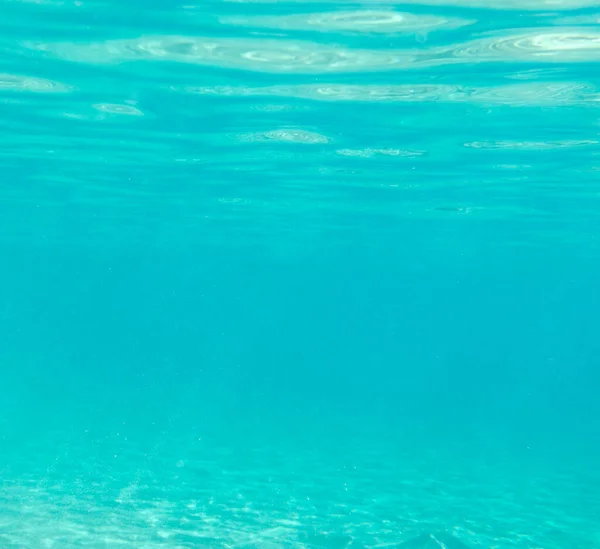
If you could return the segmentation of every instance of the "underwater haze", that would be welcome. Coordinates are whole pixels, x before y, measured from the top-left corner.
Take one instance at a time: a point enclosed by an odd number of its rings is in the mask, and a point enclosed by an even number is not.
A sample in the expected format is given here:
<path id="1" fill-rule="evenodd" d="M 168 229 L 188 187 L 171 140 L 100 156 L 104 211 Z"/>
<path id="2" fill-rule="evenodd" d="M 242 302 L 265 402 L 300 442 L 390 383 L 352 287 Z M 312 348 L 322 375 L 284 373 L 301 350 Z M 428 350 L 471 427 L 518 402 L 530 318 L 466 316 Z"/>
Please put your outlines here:
<path id="1" fill-rule="evenodd" d="M 0 549 L 600 549 L 600 3 L 596 0 L 253 0 L 128 1 L 106 0 L 0 0 Z"/>

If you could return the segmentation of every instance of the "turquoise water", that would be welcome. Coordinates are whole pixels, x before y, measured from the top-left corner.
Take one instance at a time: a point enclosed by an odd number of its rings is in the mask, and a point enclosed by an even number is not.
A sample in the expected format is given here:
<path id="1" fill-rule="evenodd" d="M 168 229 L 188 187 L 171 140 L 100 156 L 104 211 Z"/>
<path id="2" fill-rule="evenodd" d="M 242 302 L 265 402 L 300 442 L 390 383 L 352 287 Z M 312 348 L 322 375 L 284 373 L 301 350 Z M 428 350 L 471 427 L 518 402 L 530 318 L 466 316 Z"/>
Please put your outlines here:
<path id="1" fill-rule="evenodd" d="M 465 549 L 600 549 L 600 288 L 600 3 L 592 0 L 267 1 L 140 2 L 43 0 L 0 0 L 0 549 Z"/>

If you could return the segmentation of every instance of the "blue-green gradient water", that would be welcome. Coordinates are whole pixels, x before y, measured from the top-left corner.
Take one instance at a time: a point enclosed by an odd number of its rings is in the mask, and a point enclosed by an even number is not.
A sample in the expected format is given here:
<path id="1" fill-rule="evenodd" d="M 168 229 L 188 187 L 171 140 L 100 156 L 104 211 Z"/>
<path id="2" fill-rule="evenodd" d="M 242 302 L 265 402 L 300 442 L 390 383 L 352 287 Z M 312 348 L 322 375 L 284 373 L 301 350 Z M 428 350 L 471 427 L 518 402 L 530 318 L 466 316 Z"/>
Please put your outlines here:
<path id="1" fill-rule="evenodd" d="M 593 0 L 226 1 L 0 0 L 0 549 L 592 549 L 600 547 L 600 2 Z"/>

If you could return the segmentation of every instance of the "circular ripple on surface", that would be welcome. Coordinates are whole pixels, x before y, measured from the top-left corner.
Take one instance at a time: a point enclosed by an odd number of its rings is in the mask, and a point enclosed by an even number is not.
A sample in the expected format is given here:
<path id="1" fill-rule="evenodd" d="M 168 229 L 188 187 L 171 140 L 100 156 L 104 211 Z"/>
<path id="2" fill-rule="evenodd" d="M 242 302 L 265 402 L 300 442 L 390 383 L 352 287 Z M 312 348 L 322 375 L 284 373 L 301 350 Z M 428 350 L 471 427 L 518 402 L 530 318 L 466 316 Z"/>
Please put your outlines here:
<path id="1" fill-rule="evenodd" d="M 318 133 L 299 129 L 278 129 L 265 132 L 260 132 L 242 135 L 238 136 L 238 141 L 245 142 L 258 142 L 273 141 L 290 143 L 311 144 L 324 144 L 330 141 L 328 137 Z"/>
<path id="2" fill-rule="evenodd" d="M 353 10 L 296 15 L 243 17 L 224 17 L 219 20 L 223 23 L 236 26 L 309 31 L 313 30 L 328 32 L 336 31 L 340 32 L 391 33 L 410 33 L 459 28 L 474 22 L 470 20 L 429 15 L 423 15 L 386 10 Z"/>
<path id="3" fill-rule="evenodd" d="M 121 104 L 116 104 L 100 103 L 98 104 L 93 104 L 92 106 L 95 110 L 109 114 L 121 115 L 128 116 L 143 116 L 144 113 L 142 111 L 131 105 Z"/>
<path id="4" fill-rule="evenodd" d="M 251 200 L 238 197 L 222 197 L 217 199 L 217 201 L 222 204 L 233 205 L 242 205 L 249 204 Z"/>
<path id="5" fill-rule="evenodd" d="M 294 87 L 291 91 L 295 96 L 303 98 L 331 101 L 354 101 L 383 102 L 389 101 L 402 102 L 422 102 L 450 100 L 464 94 L 459 86 L 447 85 L 419 85 L 374 86 L 368 85 L 302 85 Z"/>
<path id="6" fill-rule="evenodd" d="M 111 120 L 132 118 L 144 116 L 143 112 L 132 105 L 124 104 L 100 103 L 88 105 L 82 110 L 66 112 L 60 113 L 63 117 L 74 120 L 99 122 Z"/>
<path id="7" fill-rule="evenodd" d="M 580 8 L 597 6 L 597 0 L 402 0 L 406 4 L 415 4 L 436 5 L 481 8 L 511 10 L 526 10 L 545 11 L 549 10 L 556 11 L 576 9 Z"/>
<path id="8" fill-rule="evenodd" d="M 377 85 L 303 85 L 258 87 L 254 88 L 217 86 L 213 87 L 187 87 L 180 89 L 170 87 L 174 91 L 193 94 L 238 97 L 264 96 L 289 97 L 318 101 L 371 102 L 403 102 L 408 103 L 431 102 L 457 102 L 522 106 L 569 105 L 596 105 L 600 100 L 600 96 L 595 88 L 589 84 L 578 82 L 528 82 L 501 86 L 479 87 L 467 87 L 455 85 L 439 85 L 409 84 L 383 86 Z"/>
<path id="9" fill-rule="evenodd" d="M 39 93 L 65 93 L 73 90 L 70 86 L 54 81 L 41 78 L 10 74 L 6 74 L 0 73 L 0 91 L 32 92 Z"/>
<path id="10" fill-rule="evenodd" d="M 554 67 L 550 68 L 546 66 L 545 68 L 538 68 L 519 71 L 506 75 L 505 78 L 523 81 L 534 80 L 541 80 L 549 78 L 561 78 L 566 72 L 566 68 Z"/>
<path id="11" fill-rule="evenodd" d="M 548 83 L 532 83 L 484 88 L 477 88 L 471 97 L 471 101 L 489 104 L 497 104 L 518 106 L 575 105 L 583 105 L 592 104 L 597 100 L 598 92 L 593 86 L 584 83 L 574 82 L 550 82 Z"/>
<path id="12" fill-rule="evenodd" d="M 337 151 L 337 154 L 344 156 L 358 157 L 363 158 L 369 158 L 378 156 L 401 157 L 416 157 L 425 155 L 426 151 L 396 149 L 390 148 L 367 148 L 365 149 L 341 149 Z"/>
<path id="13" fill-rule="evenodd" d="M 574 147 L 585 146 L 598 145 L 600 142 L 593 140 L 566 140 L 562 141 L 533 142 L 503 141 L 473 142 L 463 144 L 468 148 L 487 150 L 511 150 L 538 151 L 570 148 Z"/>
<path id="14" fill-rule="evenodd" d="M 589 29 L 552 30 L 542 31 L 538 29 L 523 33 L 503 36 L 481 38 L 445 49 L 439 51 L 450 55 L 455 58 L 465 59 L 470 61 L 509 60 L 560 62 L 575 62 L 596 61 L 600 60 L 600 32 Z"/>
<path id="15" fill-rule="evenodd" d="M 240 44 L 229 43 L 216 55 L 211 56 L 212 64 L 257 71 L 276 72 L 303 72 L 316 73 L 356 71 L 374 71 L 409 63 L 411 59 L 383 51 L 354 50 L 337 48 L 311 43 L 307 43 L 279 41 L 257 41 L 252 43 Z"/>
<path id="16" fill-rule="evenodd" d="M 134 40 L 119 40 L 88 44 L 51 44 L 25 43 L 26 47 L 68 60 L 91 63 L 116 63 L 136 61 L 165 61 L 198 64 L 219 67 L 262 72 L 319 73 L 354 71 L 374 71 L 389 68 L 405 67 L 414 61 L 414 57 L 382 50 L 366 50 L 348 49 L 310 42 L 272 39 L 249 39 L 166 36 L 162 37 L 147 37 Z"/>
<path id="17" fill-rule="evenodd" d="M 318 144 L 329 143 L 329 138 L 321 134 L 304 130 L 284 130 L 275 130 L 267 132 L 264 134 L 267 139 L 272 140 L 297 143 Z"/>
<path id="18" fill-rule="evenodd" d="M 588 7 L 598 7 L 598 0 L 403 0 L 401 4 L 410 5 L 446 6 L 453 7 L 484 8 L 498 10 L 514 10 L 557 11 L 570 10 Z M 241 3 L 259 3 L 263 4 L 280 3 L 294 3 L 299 0 L 225 0 L 226 2 Z M 379 0 L 378 5 L 389 4 L 398 4 L 397 0 Z M 318 3 L 323 0 L 304 0 L 304 3 Z M 338 0 L 339 3 L 347 3 L 340 0 Z"/>

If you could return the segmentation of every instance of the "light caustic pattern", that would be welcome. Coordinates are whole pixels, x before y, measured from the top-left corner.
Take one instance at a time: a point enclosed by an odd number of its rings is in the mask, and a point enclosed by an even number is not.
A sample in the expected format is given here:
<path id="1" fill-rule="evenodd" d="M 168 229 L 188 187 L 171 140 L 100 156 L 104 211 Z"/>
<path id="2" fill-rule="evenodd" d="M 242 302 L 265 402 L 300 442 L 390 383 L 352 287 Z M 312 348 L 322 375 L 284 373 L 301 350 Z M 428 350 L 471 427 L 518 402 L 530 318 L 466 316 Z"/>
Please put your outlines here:
<path id="1" fill-rule="evenodd" d="M 57 456 L 57 463 L 69 462 L 71 478 L 64 478 L 54 466 L 38 470 L 33 467 L 17 481 L 3 478 L 3 505 L 0 511 L 0 539 L 3 548 L 95 549 L 102 547 L 138 547 L 142 549 L 166 549 L 289 548 L 306 549 L 399 547 L 401 543 L 429 531 L 445 531 L 470 547 L 544 547 L 548 549 L 593 546 L 594 511 L 598 505 L 598 492 L 586 489 L 596 478 L 583 476 L 574 468 L 557 477 L 540 467 L 525 475 L 499 461 L 483 465 L 469 457 L 457 465 L 441 451 L 398 455 L 356 447 L 346 447 L 344 452 L 310 451 L 291 444 L 237 449 L 203 439 L 193 451 L 181 449 L 176 438 L 166 437 L 163 450 L 151 456 L 135 446 L 109 448 L 106 438 L 86 450 L 70 447 L 68 455 Z M 112 458 L 108 463 L 95 459 L 89 449 L 106 450 Z M 514 498 L 511 488 L 514 484 L 524 488 L 520 498 Z M 570 504 L 571 513 L 563 513 L 564 502 Z M 477 506 L 473 506 L 473 494 L 477 494 Z"/>

